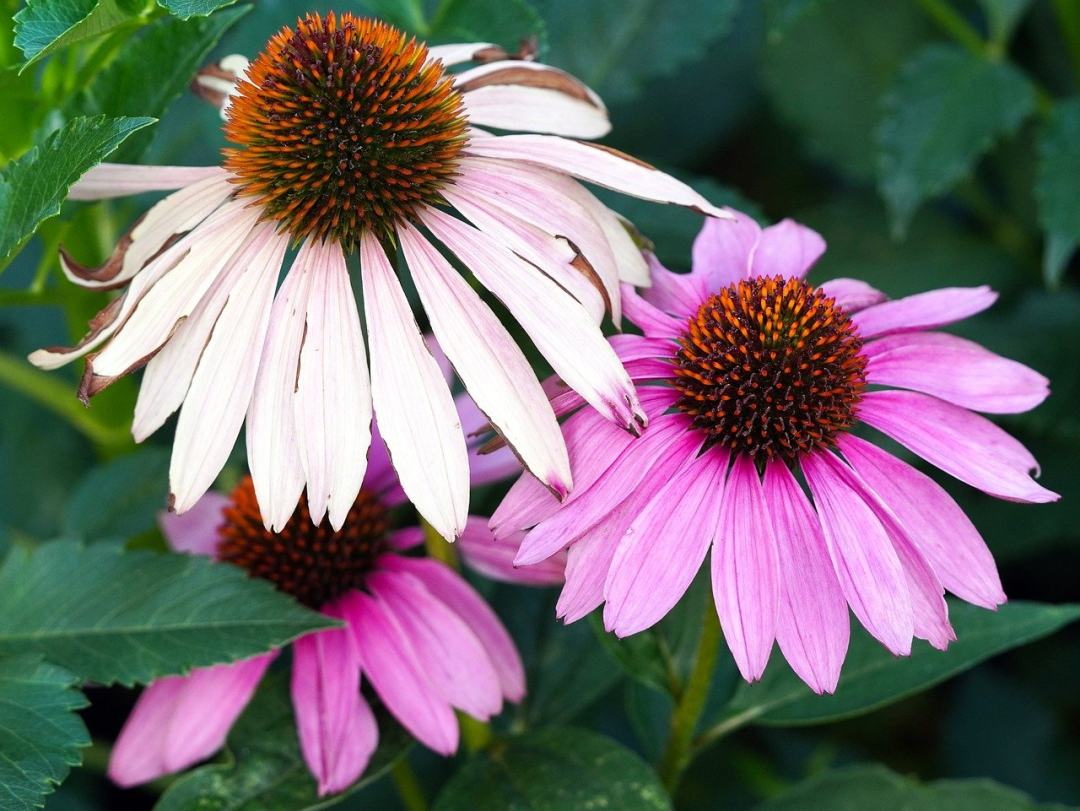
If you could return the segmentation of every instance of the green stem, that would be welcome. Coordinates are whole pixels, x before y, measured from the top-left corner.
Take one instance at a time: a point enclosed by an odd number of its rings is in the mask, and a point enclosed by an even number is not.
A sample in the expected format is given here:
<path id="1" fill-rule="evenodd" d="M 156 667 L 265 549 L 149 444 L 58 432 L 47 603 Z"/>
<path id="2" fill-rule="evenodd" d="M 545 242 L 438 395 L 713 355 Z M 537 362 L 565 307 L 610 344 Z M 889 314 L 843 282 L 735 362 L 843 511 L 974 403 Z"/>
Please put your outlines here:
<path id="1" fill-rule="evenodd" d="M 730 734 L 753 720 L 764 712 L 766 708 L 761 706 L 756 706 L 737 714 L 728 717 L 706 730 L 694 739 L 691 751 L 693 755 L 703 750 L 721 738 Z"/>
<path id="2" fill-rule="evenodd" d="M 424 536 L 425 550 L 429 556 L 442 562 L 455 569 L 460 570 L 460 563 L 457 552 L 453 546 L 448 542 L 425 520 L 421 518 L 420 523 Z"/>
<path id="3" fill-rule="evenodd" d="M 706 703 L 721 642 L 721 632 L 717 615 L 710 601 L 706 606 L 703 624 L 692 671 L 682 691 L 672 716 L 668 740 L 659 765 L 659 774 L 669 793 L 674 793 L 691 759 L 692 744 L 695 732 Z"/>
<path id="4" fill-rule="evenodd" d="M 126 428 L 106 426 L 97 421 L 91 414 L 76 398 L 70 385 L 61 380 L 30 366 L 25 361 L 0 352 L 0 384 L 27 397 L 62 418 L 102 449 L 116 449 L 130 444 L 132 440 Z"/>
<path id="5" fill-rule="evenodd" d="M 988 55 L 988 46 L 980 34 L 945 0 L 917 0 L 924 12 L 937 26 L 970 52 L 982 56 Z"/>
<path id="6" fill-rule="evenodd" d="M 1076 86 L 1080 91 L 1080 0 L 1054 0 L 1054 7 L 1073 67 Z"/>
<path id="7" fill-rule="evenodd" d="M 427 811 L 428 803 L 421 784 L 405 756 L 395 762 L 391 769 L 390 774 L 400 800 L 406 811 Z"/>
<path id="8" fill-rule="evenodd" d="M 472 753 L 485 749 L 494 737 L 490 725 L 464 713 L 458 712 L 458 717 L 462 741 L 467 752 Z"/>

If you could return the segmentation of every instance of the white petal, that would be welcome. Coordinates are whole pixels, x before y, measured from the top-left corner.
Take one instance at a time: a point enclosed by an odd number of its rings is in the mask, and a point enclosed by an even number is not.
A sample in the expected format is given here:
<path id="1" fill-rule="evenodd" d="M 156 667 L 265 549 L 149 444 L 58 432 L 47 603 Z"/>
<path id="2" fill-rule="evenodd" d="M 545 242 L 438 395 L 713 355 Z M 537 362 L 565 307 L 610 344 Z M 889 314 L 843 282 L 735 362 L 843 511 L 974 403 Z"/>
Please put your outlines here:
<path id="1" fill-rule="evenodd" d="M 487 54 L 506 54 L 501 48 L 491 43 L 476 42 L 478 43 L 465 43 L 430 46 L 428 50 L 429 58 L 441 61 L 445 67 L 482 58 Z"/>
<path id="2" fill-rule="evenodd" d="M 611 125 L 604 107 L 593 102 L 585 91 L 573 91 L 584 86 L 561 72 L 549 69 L 542 73 L 538 70 L 519 67 L 489 71 L 493 66 L 487 65 L 487 75 L 464 82 L 459 77 L 458 87 L 466 90 L 463 97 L 470 123 L 508 130 L 521 130 L 584 138 L 599 138 L 610 132 Z M 502 83 L 510 77 L 522 75 L 537 84 Z M 568 80 L 543 84 L 547 77 L 560 74 Z"/>
<path id="3" fill-rule="evenodd" d="M 227 171 L 219 166 L 196 167 L 172 166 L 153 166 L 107 163 L 101 163 L 86 172 L 72 187 L 68 195 L 69 200 L 97 200 L 132 195 L 149 191 L 171 190 L 184 187 L 210 177 L 224 177 Z"/>
<path id="4" fill-rule="evenodd" d="M 403 490 L 423 517 L 446 539 L 455 539 L 464 528 L 467 517 L 469 482 L 467 451 L 461 426 L 452 398 L 438 366 L 425 345 L 396 275 L 376 238 L 366 231 L 361 240 L 360 251 L 366 318 L 371 349 L 371 380 L 372 396 L 380 432 L 385 441 Z"/>

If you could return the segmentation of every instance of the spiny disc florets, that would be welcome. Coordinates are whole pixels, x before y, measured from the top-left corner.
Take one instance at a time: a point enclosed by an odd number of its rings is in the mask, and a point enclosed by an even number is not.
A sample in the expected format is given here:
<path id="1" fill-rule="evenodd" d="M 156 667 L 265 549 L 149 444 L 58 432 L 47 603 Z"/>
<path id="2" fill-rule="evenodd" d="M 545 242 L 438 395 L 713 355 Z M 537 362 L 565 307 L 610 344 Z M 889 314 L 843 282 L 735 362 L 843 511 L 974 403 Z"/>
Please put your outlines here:
<path id="1" fill-rule="evenodd" d="M 305 497 L 301 499 L 296 511 L 281 532 L 273 533 L 264 528 L 250 477 L 245 477 L 232 493 L 232 501 L 224 510 L 225 523 L 219 528 L 218 559 L 241 566 L 253 576 L 270 581 L 280 590 L 290 594 L 306 605 L 317 609 L 348 591 L 362 587 L 378 556 L 385 550 L 389 521 L 388 512 L 371 492 L 361 490 L 341 529 L 335 532 L 326 518 L 317 526 L 313 525 Z"/>
<path id="2" fill-rule="evenodd" d="M 865 384 L 865 359 L 861 352 L 862 343 L 846 313 L 830 298 L 801 280 L 776 276 L 743 280 L 710 296 L 690 320 L 675 357 L 676 371 L 675 385 L 682 395 L 677 407 L 692 417 L 695 426 L 709 435 L 711 441 L 751 455 L 756 461 L 778 456 L 790 460 L 821 446 L 830 447 L 839 433 L 852 427 Z"/>
<path id="3" fill-rule="evenodd" d="M 269 216 L 298 239 L 310 236 L 337 240 L 348 250 L 366 228 L 381 236 L 421 204 L 441 202 L 440 188 L 454 175 L 467 126 L 462 99 L 440 62 L 429 58 L 427 47 L 381 21 L 331 13 L 324 18 L 310 14 L 293 29 L 285 26 L 250 65 L 228 110 L 225 134 L 241 148 L 226 150 L 226 167 L 234 173 L 243 195 L 253 196 Z"/>

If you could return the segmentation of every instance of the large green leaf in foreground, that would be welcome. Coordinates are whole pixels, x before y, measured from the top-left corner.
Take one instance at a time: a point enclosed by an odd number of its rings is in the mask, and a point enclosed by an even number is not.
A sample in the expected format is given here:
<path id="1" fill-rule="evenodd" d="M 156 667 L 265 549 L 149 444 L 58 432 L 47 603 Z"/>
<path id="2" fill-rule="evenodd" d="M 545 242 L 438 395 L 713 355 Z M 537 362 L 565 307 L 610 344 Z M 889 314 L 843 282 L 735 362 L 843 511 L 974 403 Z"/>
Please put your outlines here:
<path id="1" fill-rule="evenodd" d="M 24 68 L 60 48 L 110 33 L 134 22 L 142 4 L 137 0 L 28 0 L 27 4 L 14 18 L 14 43 L 23 53 L 26 59 Z"/>
<path id="2" fill-rule="evenodd" d="M 164 674 L 186 672 L 189 668 L 244 658 L 284 644 L 298 636 L 334 624 L 329 618 L 304 608 L 266 582 L 249 578 L 241 569 L 196 556 L 122 550 L 113 544 L 102 543 L 86 547 L 70 541 L 54 541 L 31 551 L 14 547 L 0 571 L 0 654 L 37 652 L 88 680 L 104 683 L 145 683 Z"/>

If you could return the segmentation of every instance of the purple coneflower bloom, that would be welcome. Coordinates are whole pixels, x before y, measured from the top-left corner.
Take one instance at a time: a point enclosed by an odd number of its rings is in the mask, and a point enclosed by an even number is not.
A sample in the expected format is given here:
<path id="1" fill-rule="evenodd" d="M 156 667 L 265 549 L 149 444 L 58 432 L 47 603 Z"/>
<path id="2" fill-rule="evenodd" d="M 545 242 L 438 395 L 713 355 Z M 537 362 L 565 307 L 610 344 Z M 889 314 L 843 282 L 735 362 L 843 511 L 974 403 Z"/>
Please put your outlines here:
<path id="1" fill-rule="evenodd" d="M 525 693 L 524 669 L 511 637 L 483 598 L 454 570 L 440 561 L 407 553 L 424 541 L 420 527 L 391 528 L 391 510 L 406 501 L 382 444 L 376 436 L 363 485 L 338 530 L 313 519 L 304 498 L 279 533 L 265 529 L 251 479 L 246 476 L 229 497 L 208 491 L 186 515 L 163 514 L 160 524 L 172 549 L 209 556 L 241 566 L 315 609 L 344 621 L 348 627 L 309 634 L 292 643 L 292 696 L 302 754 L 323 795 L 343 790 L 361 776 L 377 744 L 379 731 L 371 709 L 359 688 L 365 678 L 390 713 L 423 744 L 446 756 L 457 749 L 459 732 L 455 708 L 484 721 L 499 712 L 504 700 L 519 701 Z M 238 662 L 197 669 L 187 675 L 162 678 L 144 689 L 115 744 L 109 766 L 110 778 L 127 787 L 187 768 L 217 752 L 277 653 L 272 652 Z M 497 549 L 483 518 L 469 516 L 458 543 L 466 563 L 503 580 L 541 584 L 561 583 L 562 562 L 555 558 L 539 571 L 516 574 L 506 550 Z"/>
<path id="2" fill-rule="evenodd" d="M 87 355 L 80 395 L 86 400 L 118 378 L 146 365 L 132 430 L 141 442 L 179 409 L 170 475 L 174 509 L 189 509 L 217 477 L 245 420 L 249 465 L 267 528 L 281 529 L 305 488 L 312 517 L 340 529 L 360 487 L 374 409 L 403 487 L 421 514 L 447 539 L 461 535 L 470 494 L 465 448 L 449 392 L 422 340 L 391 258 L 399 246 L 433 330 L 469 391 L 528 468 L 559 497 L 572 488 L 569 466 L 556 419 L 526 358 L 494 313 L 437 247 L 452 253 L 509 312 L 562 378 L 608 419 L 633 432 L 645 421 L 630 381 L 598 326 L 606 310 L 620 319 L 619 280 L 647 284 L 647 267 L 619 219 L 578 182 L 578 178 L 633 195 L 725 216 L 683 183 L 616 151 L 563 137 L 596 138 L 609 130 L 606 108 L 595 93 L 570 75 L 549 66 L 518 60 L 485 43 L 427 47 L 387 24 L 346 14 L 308 17 L 276 34 L 255 61 L 231 60 L 240 75 L 234 91 L 223 90 L 228 148 L 222 167 L 100 165 L 72 189 L 71 199 L 102 199 L 153 190 L 177 190 L 146 212 L 101 268 L 85 268 L 64 254 L 62 266 L 70 281 L 94 289 L 125 289 L 92 322 L 78 346 L 39 349 L 29 359 L 49 370 Z M 353 250 L 359 252 L 367 348 L 346 262 Z M 300 248 L 279 291 L 276 281 L 290 243 Z M 478 127 L 543 133 L 496 136 Z M 472 61 L 482 64 L 452 75 L 446 67 Z"/>
<path id="3" fill-rule="evenodd" d="M 940 289 L 892 301 L 857 279 L 835 279 L 814 287 L 803 278 L 826 247 L 819 234 L 788 219 L 764 230 L 741 214 L 735 224 L 707 222 L 694 244 L 692 273 L 673 274 L 651 258 L 653 287 L 641 295 L 624 287 L 624 312 L 645 333 L 612 338 L 651 419 L 648 431 L 637 440 L 582 409 L 563 426 L 577 488 L 562 507 L 526 474 L 514 486 L 490 521 L 498 537 L 529 529 L 515 560 L 530 565 L 570 546 L 558 615 L 573 622 L 603 603 L 605 627 L 623 637 L 658 622 L 684 594 L 710 549 L 713 596 L 727 643 L 744 678 L 759 679 L 775 641 L 797 674 L 816 692 L 834 691 L 849 642 L 848 606 L 867 630 L 895 654 L 909 654 L 914 635 L 943 650 L 954 637 L 942 590 L 989 609 L 1006 601 L 993 558 L 973 524 L 939 485 L 906 462 L 851 432 L 860 423 L 877 430 L 950 475 L 999 499 L 1046 503 L 1059 497 L 1031 480 L 1037 462 L 1017 440 L 976 412 L 1015 413 L 1032 409 L 1048 395 L 1048 382 L 1040 373 L 938 329 L 989 308 L 997 296 L 987 287 Z M 573 391 L 553 392 L 559 413 L 582 402 Z"/>

